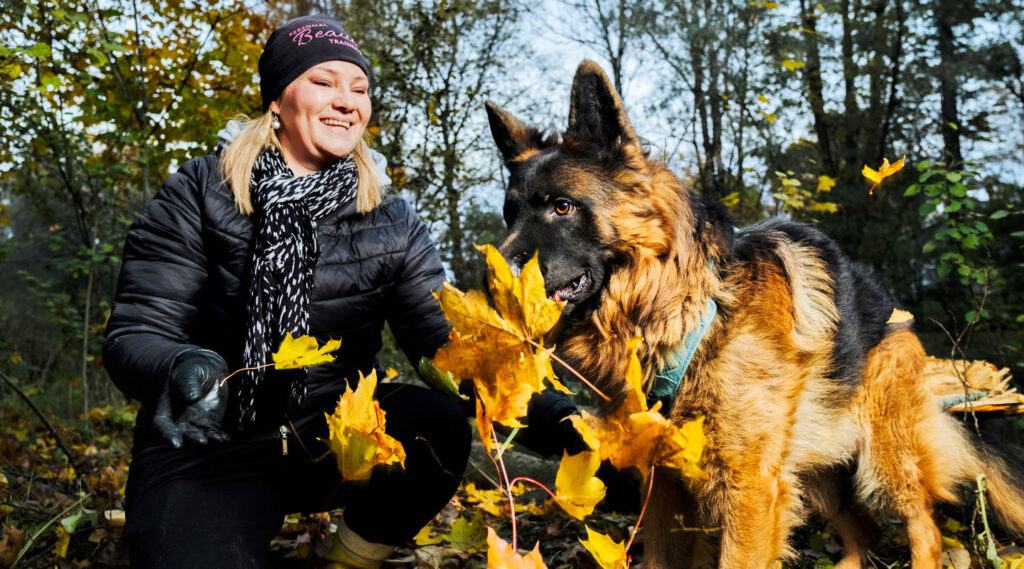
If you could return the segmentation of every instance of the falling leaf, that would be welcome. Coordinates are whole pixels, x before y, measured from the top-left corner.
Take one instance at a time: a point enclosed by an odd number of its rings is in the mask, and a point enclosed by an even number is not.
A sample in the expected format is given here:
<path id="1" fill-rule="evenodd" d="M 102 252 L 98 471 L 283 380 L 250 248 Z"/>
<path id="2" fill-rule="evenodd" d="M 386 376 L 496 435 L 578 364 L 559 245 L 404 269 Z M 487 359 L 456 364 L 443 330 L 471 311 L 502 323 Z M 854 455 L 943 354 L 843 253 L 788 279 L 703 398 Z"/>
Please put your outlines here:
<path id="1" fill-rule="evenodd" d="M 818 178 L 817 192 L 828 192 L 832 190 L 836 184 L 836 180 L 830 176 L 824 175 L 820 175 Z"/>
<path id="2" fill-rule="evenodd" d="M 785 68 L 791 71 L 793 71 L 798 68 L 803 68 L 806 66 L 804 62 L 796 60 L 785 58 L 782 63 Z"/>
<path id="3" fill-rule="evenodd" d="M 592 513 L 596 505 L 605 497 L 606 486 L 596 475 L 600 462 L 600 458 L 597 452 L 582 452 L 573 456 L 563 455 L 556 477 L 555 485 L 558 504 L 568 513 L 576 519 L 582 520 L 588 515 Z"/>
<path id="4" fill-rule="evenodd" d="M 341 346 L 341 340 L 330 340 L 320 347 L 316 339 L 308 335 L 304 335 L 294 339 L 291 334 L 287 333 L 277 351 L 272 354 L 275 369 L 281 370 L 288 369 L 296 369 L 333 361 L 336 357 L 330 354 Z"/>
<path id="5" fill-rule="evenodd" d="M 580 543 L 591 553 L 595 560 L 602 569 L 626 569 L 628 566 L 628 560 L 626 551 L 623 542 L 617 542 L 606 535 L 595 531 L 585 525 L 588 535 L 588 540 L 580 539 Z"/>
<path id="6" fill-rule="evenodd" d="M 863 176 L 875 184 L 869 189 L 869 194 L 873 194 L 873 190 L 886 178 L 901 170 L 904 166 L 905 160 L 905 156 L 891 165 L 886 157 L 883 159 L 883 163 L 877 172 L 866 165 L 862 169 Z"/>
<path id="7" fill-rule="evenodd" d="M 762 103 L 766 104 L 770 103 L 770 99 L 765 96 L 765 95 L 762 94 L 758 95 L 757 100 Z"/>
<path id="8" fill-rule="evenodd" d="M 636 467 L 645 477 L 654 465 L 677 469 L 683 477 L 692 480 L 701 480 L 706 477 L 700 467 L 700 460 L 706 441 L 703 431 L 703 417 L 692 420 L 680 426 L 675 425 L 659 412 L 661 405 L 659 401 L 649 410 L 641 387 L 642 373 L 636 351 L 641 339 L 635 338 L 629 343 L 630 359 L 625 378 L 628 389 L 622 404 L 612 412 L 600 419 L 584 411 L 570 418 L 588 446 L 599 454 L 600 460 L 608 460 L 618 469 Z"/>
<path id="9" fill-rule="evenodd" d="M 776 115 L 774 114 L 770 114 L 763 111 L 762 112 L 763 116 L 770 122 L 768 123 L 775 123 L 776 121 Z"/>
<path id="10" fill-rule="evenodd" d="M 886 324 L 896 324 L 908 322 L 913 320 L 914 316 L 910 312 L 899 309 L 894 309 Z"/>
<path id="11" fill-rule="evenodd" d="M 498 537 L 492 528 L 487 527 L 487 542 L 488 546 L 487 559 L 487 569 L 547 569 L 539 552 L 539 542 L 527 555 L 521 555 L 515 551 L 514 547 Z"/>
<path id="12" fill-rule="evenodd" d="M 514 276 L 504 259 L 493 246 L 487 245 L 478 248 L 485 255 L 488 267 L 488 285 L 497 310 L 489 307 L 485 293 L 474 290 L 464 293 L 446 283 L 442 291 L 436 295 L 446 316 L 453 326 L 449 342 L 438 351 L 431 363 L 457 378 L 473 380 L 477 395 L 477 425 L 482 441 L 491 449 L 491 425 L 494 420 L 510 427 L 523 427 L 518 418 L 526 415 L 527 405 L 532 395 L 543 390 L 545 380 L 562 391 L 569 391 L 555 379 L 548 352 L 542 348 L 543 336 L 554 326 L 561 314 L 561 303 L 547 298 L 536 254 L 523 268 L 519 276 Z"/>
<path id="13" fill-rule="evenodd" d="M 399 463 L 404 467 L 405 452 L 400 442 L 385 433 L 385 413 L 373 397 L 377 382 L 375 370 L 369 375 L 364 377 L 360 373 L 360 381 L 354 393 L 348 385 L 334 413 L 326 416 L 329 429 L 328 446 L 336 456 L 338 469 L 344 480 L 368 480 L 374 465 Z"/>

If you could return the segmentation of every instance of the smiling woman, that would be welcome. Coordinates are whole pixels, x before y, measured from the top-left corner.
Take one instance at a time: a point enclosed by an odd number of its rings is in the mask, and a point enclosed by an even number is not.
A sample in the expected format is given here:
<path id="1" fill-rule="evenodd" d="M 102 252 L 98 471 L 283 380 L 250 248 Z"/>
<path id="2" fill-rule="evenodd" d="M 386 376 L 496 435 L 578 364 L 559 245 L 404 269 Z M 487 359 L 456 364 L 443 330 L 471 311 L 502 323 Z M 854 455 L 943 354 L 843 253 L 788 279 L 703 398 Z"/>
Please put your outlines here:
<path id="1" fill-rule="evenodd" d="M 279 99 L 271 102 L 270 111 L 279 116 L 280 125 L 278 136 L 285 161 L 298 176 L 313 173 L 350 154 L 361 140 L 371 114 L 368 77 L 358 65 L 342 61 L 327 61 L 309 69 L 287 87 Z"/>
<path id="2" fill-rule="evenodd" d="M 335 567 L 374 568 L 436 515 L 453 495 L 468 457 L 470 433 L 462 408 L 445 395 L 412 385 L 380 384 L 374 392 L 387 416 L 385 432 L 402 443 L 406 452 L 405 467 L 375 468 L 368 482 L 343 481 L 333 461 L 321 461 L 329 437 L 325 419 L 347 387 L 375 370 L 385 322 L 413 363 L 430 356 L 447 340 L 449 326 L 431 292 L 441 287 L 444 271 L 426 229 L 405 200 L 387 194 L 385 180 L 362 136 L 371 117 L 369 63 L 340 23 L 324 15 L 292 20 L 271 33 L 259 62 L 264 115 L 248 123 L 220 154 L 190 161 L 169 178 L 129 231 L 116 300 L 109 321 L 103 360 L 112 378 L 126 394 L 141 401 L 127 492 L 126 537 L 133 567 L 267 567 L 269 544 L 288 512 L 346 508 L 327 556 Z M 313 337 L 320 343 L 341 338 L 334 361 L 307 370 L 267 371 L 264 365 L 288 335 Z M 245 370 L 223 382 L 230 369 Z"/>

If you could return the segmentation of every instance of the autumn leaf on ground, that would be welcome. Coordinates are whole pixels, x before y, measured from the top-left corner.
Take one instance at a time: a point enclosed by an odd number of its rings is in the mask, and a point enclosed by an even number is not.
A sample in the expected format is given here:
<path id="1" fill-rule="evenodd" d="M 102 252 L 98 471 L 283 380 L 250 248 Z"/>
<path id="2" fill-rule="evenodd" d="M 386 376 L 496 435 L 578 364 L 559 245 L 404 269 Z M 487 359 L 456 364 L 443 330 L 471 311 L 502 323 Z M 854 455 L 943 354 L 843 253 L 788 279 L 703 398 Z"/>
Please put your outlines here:
<path id="1" fill-rule="evenodd" d="M 507 506 L 508 502 L 507 494 L 503 490 L 497 489 L 490 489 L 488 490 L 478 489 L 474 483 L 467 483 L 464 487 L 468 501 L 476 503 L 477 507 L 490 514 L 497 517 L 504 517 L 507 513 L 502 509 Z"/>
<path id="2" fill-rule="evenodd" d="M 451 525 L 450 532 L 445 538 L 453 547 L 462 551 L 470 552 L 483 551 L 487 545 L 487 528 L 483 516 L 483 512 L 476 510 L 471 517 L 460 517 Z"/>
<path id="3" fill-rule="evenodd" d="M 277 351 L 272 354 L 275 369 L 281 370 L 288 369 L 296 369 L 333 361 L 336 357 L 330 354 L 341 346 L 341 340 L 330 340 L 320 347 L 316 339 L 310 336 L 304 335 L 294 339 L 291 334 L 287 333 Z"/>
<path id="4" fill-rule="evenodd" d="M 619 470 L 635 466 L 645 478 L 653 466 L 661 466 L 678 470 L 685 479 L 700 480 L 706 478 L 700 467 L 700 460 L 706 440 L 703 431 L 703 418 L 698 418 L 677 427 L 659 412 L 661 405 L 659 401 L 649 410 L 641 388 L 642 372 L 636 353 L 640 338 L 635 338 L 629 343 L 630 359 L 625 379 L 629 388 L 622 404 L 603 418 L 598 418 L 584 411 L 570 418 L 588 446 L 599 454 L 600 460 L 608 460 Z"/>
<path id="5" fill-rule="evenodd" d="M 875 184 L 870 189 L 868 194 L 872 194 L 874 189 L 886 178 L 901 170 L 904 166 L 905 160 L 905 156 L 891 165 L 886 157 L 883 159 L 883 163 L 880 168 L 876 171 L 865 165 L 862 171 L 863 176 Z"/>
<path id="6" fill-rule="evenodd" d="M 493 246 L 487 245 L 478 248 L 485 254 L 488 267 L 488 285 L 497 310 L 490 307 L 483 292 L 474 290 L 464 293 L 446 283 L 442 291 L 436 295 L 446 316 L 453 326 L 449 342 L 438 351 L 432 363 L 456 377 L 473 381 L 477 395 L 477 424 L 481 439 L 491 450 L 491 422 L 496 421 L 511 427 L 523 427 L 518 418 L 525 416 L 528 402 L 532 395 L 542 390 L 544 379 L 560 390 L 569 391 L 555 379 L 548 351 L 542 348 L 542 336 L 554 326 L 561 314 L 561 303 L 547 298 L 536 255 L 526 264 L 518 277 L 514 276 L 504 259 Z"/>
<path id="7" fill-rule="evenodd" d="M 375 370 L 364 378 L 360 373 L 360 381 L 354 393 L 349 386 L 341 397 L 334 413 L 326 416 L 330 434 L 327 442 L 337 461 L 338 468 L 344 480 L 368 480 L 374 465 L 400 463 L 404 468 L 405 452 L 400 442 L 385 433 L 385 413 L 373 397 L 377 382 Z"/>
<path id="8" fill-rule="evenodd" d="M 606 485 L 595 475 L 601 462 L 597 452 L 582 452 L 572 456 L 564 453 L 556 477 L 555 486 L 558 504 L 573 517 L 582 521 L 586 516 L 592 513 L 596 505 L 606 496 Z"/>
<path id="9" fill-rule="evenodd" d="M 445 540 L 441 535 L 431 536 L 432 530 L 431 525 L 429 524 L 422 528 L 413 538 L 413 540 L 417 546 L 423 546 L 439 544 Z"/>
<path id="10" fill-rule="evenodd" d="M 493 529 L 488 526 L 487 535 L 488 552 L 487 557 L 487 569 L 547 569 L 539 552 L 539 542 L 527 555 L 519 555 L 511 545 L 499 538 Z"/>
<path id="11" fill-rule="evenodd" d="M 585 526 L 588 533 L 588 540 L 580 539 L 580 543 L 588 550 L 602 569 L 626 569 L 628 566 L 628 560 L 626 551 L 623 543 L 615 541 L 609 537 L 599 532 L 594 531 Z"/>

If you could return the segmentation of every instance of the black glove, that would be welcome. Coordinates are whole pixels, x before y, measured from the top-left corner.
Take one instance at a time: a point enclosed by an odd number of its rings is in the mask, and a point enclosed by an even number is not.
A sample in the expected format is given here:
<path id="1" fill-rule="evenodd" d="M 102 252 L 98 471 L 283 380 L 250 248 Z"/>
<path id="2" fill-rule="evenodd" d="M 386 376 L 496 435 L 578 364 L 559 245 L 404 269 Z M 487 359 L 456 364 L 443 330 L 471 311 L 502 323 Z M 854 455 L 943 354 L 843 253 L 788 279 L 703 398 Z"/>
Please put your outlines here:
<path id="1" fill-rule="evenodd" d="M 217 353 L 207 349 L 195 349 L 179 355 L 157 403 L 153 421 L 154 425 L 175 448 L 181 448 L 184 438 L 199 444 L 205 444 L 209 441 L 226 442 L 229 437 L 221 428 L 228 397 L 227 387 L 220 385 L 221 380 L 228 375 L 228 367 L 224 359 Z"/>
<path id="2" fill-rule="evenodd" d="M 590 449 L 572 423 L 570 417 L 579 413 L 578 409 L 567 398 L 552 390 L 546 390 L 533 396 L 529 402 L 526 420 L 527 427 L 519 431 L 514 441 L 545 457 L 560 456 L 564 450 L 571 456 Z"/>

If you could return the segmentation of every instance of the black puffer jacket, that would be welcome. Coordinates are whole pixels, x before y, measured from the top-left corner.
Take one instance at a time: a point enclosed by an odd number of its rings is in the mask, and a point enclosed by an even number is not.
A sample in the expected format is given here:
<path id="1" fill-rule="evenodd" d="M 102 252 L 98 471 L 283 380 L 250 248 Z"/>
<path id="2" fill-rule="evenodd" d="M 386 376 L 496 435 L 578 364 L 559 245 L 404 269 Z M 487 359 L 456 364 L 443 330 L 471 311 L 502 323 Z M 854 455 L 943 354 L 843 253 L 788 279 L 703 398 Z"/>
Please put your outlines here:
<path id="1" fill-rule="evenodd" d="M 165 184 L 128 231 L 116 300 L 108 322 L 103 358 L 111 378 L 125 394 L 143 403 L 138 422 L 147 422 L 177 355 L 196 347 L 213 349 L 223 356 L 231 369 L 241 368 L 251 256 L 255 235 L 252 219 L 238 212 L 230 191 L 219 179 L 216 156 L 207 156 L 187 162 Z M 430 356 L 447 338 L 449 326 L 431 292 L 440 288 L 445 275 L 427 231 L 407 202 L 391 196 L 382 205 L 366 215 L 356 213 L 352 205 L 318 223 L 317 234 L 320 252 L 310 304 L 310 331 L 321 343 L 332 337 L 343 339 L 335 362 L 309 368 L 309 396 L 303 408 L 288 410 L 290 418 L 328 408 L 345 387 L 342 377 L 358 381 L 358 370 L 368 374 L 382 345 L 381 332 L 386 319 L 399 344 L 414 364 L 423 355 Z M 269 374 L 256 397 L 257 423 L 268 427 L 281 419 L 288 386 Z M 228 428 L 237 422 L 234 414 L 225 420 Z M 228 407 L 230 414 L 238 409 L 233 398 Z"/>

